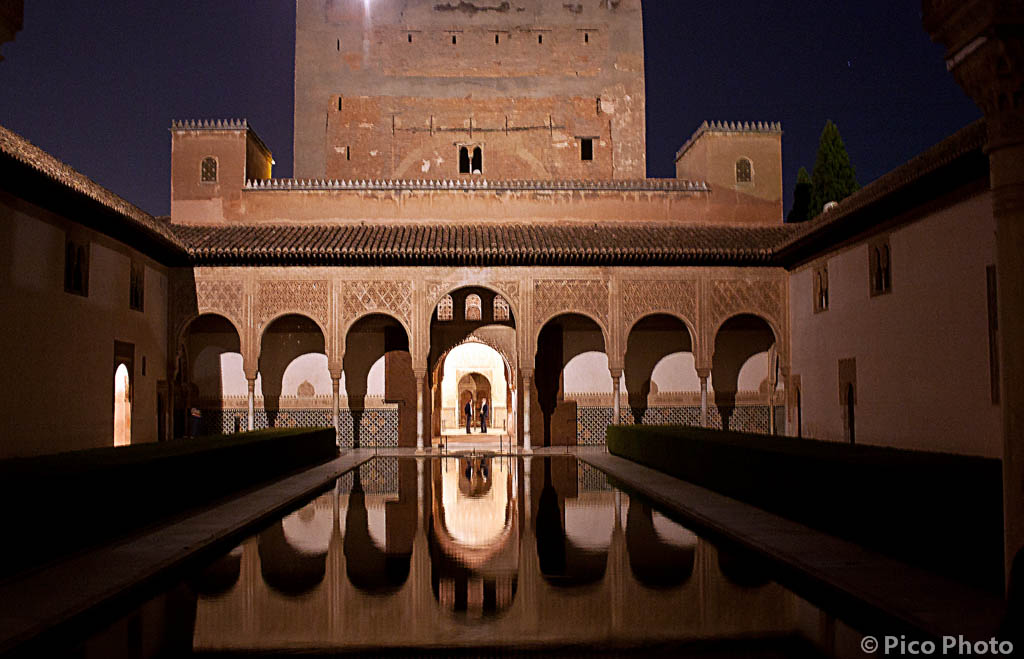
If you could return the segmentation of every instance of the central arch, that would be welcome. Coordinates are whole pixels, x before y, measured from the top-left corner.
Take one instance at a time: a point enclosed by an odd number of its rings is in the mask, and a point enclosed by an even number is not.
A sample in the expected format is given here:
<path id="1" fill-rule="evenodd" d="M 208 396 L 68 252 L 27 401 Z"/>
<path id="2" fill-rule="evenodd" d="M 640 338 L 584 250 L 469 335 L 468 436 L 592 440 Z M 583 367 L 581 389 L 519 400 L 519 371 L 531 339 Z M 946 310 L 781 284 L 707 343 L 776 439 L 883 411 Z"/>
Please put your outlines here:
<path id="1" fill-rule="evenodd" d="M 477 371 L 488 379 L 492 395 L 488 397 L 489 413 L 488 427 L 514 438 L 520 436 L 518 406 L 518 342 L 515 309 L 512 302 L 501 293 L 485 286 L 471 285 L 455 289 L 440 298 L 431 313 L 427 384 L 431 403 L 428 410 L 432 441 L 439 441 L 445 430 L 466 427 L 462 411 L 465 401 L 457 400 L 459 381 L 469 372 Z M 453 368 L 450 359 L 452 355 L 461 360 L 460 351 L 474 352 L 482 363 L 479 368 L 467 364 Z M 473 425 L 479 425 L 480 396 L 475 399 Z"/>

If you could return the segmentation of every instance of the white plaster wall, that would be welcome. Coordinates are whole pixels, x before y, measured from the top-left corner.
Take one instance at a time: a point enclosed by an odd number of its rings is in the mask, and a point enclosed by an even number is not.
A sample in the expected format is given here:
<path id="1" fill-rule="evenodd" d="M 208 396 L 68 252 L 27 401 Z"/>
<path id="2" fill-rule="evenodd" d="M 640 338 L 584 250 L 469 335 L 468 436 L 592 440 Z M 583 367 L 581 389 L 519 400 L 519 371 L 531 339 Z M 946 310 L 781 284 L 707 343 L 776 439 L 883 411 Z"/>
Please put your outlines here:
<path id="1" fill-rule="evenodd" d="M 892 293 L 870 298 L 867 243 L 859 244 L 829 257 L 830 309 L 820 314 L 813 313 L 812 265 L 791 274 L 792 374 L 800 376 L 804 436 L 842 441 L 843 424 L 838 381 L 838 360 L 856 357 L 857 373 L 856 437 L 860 443 L 996 457 L 1001 455 L 1000 410 L 990 401 L 986 267 L 995 263 L 994 226 L 990 193 L 983 193 L 891 232 Z"/>
<path id="2" fill-rule="evenodd" d="M 113 408 L 114 340 L 135 344 L 135 362 L 133 375 L 132 443 L 157 441 L 157 382 L 166 379 L 167 351 L 167 269 L 121 243 L 82 228 L 52 214 L 2 197 L 0 201 L 0 307 L 3 311 L 0 345 L 5 363 L 0 372 L 0 394 L 4 401 L 4 414 L 0 416 L 0 457 L 22 456 L 113 445 Z M 65 229 L 73 229 L 77 238 L 90 240 L 89 296 L 83 297 L 63 291 Z M 144 313 L 129 309 L 129 275 L 132 256 L 146 265 Z M 142 374 L 143 358 L 146 362 L 146 375 Z"/>

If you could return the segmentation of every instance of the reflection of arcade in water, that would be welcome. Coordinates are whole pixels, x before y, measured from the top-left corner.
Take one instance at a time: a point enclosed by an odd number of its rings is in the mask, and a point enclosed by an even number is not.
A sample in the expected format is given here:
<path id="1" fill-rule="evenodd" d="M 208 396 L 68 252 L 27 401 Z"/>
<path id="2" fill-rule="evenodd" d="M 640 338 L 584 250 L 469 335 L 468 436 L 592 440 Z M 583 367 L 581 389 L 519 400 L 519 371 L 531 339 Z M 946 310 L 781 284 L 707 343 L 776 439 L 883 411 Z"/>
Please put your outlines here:
<path id="1" fill-rule="evenodd" d="M 339 480 L 337 487 L 249 540 L 206 571 L 196 585 L 199 593 L 193 639 L 196 650 L 352 649 L 387 646 L 442 646 L 640 642 L 743 637 L 788 633 L 796 630 L 797 599 L 779 586 L 765 581 L 750 566 L 728 558 L 714 547 L 640 502 L 610 488 L 602 474 L 568 456 L 526 459 L 468 456 L 429 460 L 378 458 Z"/>

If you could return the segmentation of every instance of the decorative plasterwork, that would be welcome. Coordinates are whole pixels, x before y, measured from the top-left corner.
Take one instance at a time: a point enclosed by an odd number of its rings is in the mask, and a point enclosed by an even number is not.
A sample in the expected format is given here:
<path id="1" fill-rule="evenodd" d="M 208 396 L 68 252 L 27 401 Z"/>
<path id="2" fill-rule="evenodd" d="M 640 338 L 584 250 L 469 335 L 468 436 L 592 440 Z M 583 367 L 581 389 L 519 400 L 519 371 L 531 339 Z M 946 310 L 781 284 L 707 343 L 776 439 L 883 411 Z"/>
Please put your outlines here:
<path id="1" fill-rule="evenodd" d="M 781 341 L 785 315 L 783 282 L 774 280 L 715 280 L 710 282 L 709 311 L 709 329 L 714 330 L 729 317 L 740 314 L 754 314 L 760 316 L 771 324 Z"/>
<path id="2" fill-rule="evenodd" d="M 302 313 L 317 321 L 323 329 L 329 326 L 330 314 L 330 282 L 326 281 L 298 280 L 300 281 L 265 281 L 258 284 L 256 316 L 261 327 L 269 320 L 287 312 Z"/>
<path id="3" fill-rule="evenodd" d="M 206 313 L 212 311 L 221 311 L 240 324 L 245 318 L 245 291 L 243 282 L 235 280 L 201 280 L 196 282 L 196 294 L 199 313 Z"/>
<path id="4" fill-rule="evenodd" d="M 544 322 L 555 314 L 564 313 L 582 312 L 599 320 L 607 328 L 609 312 L 609 283 L 605 280 L 575 279 L 564 279 L 562 280 L 537 280 L 534 285 L 534 315 L 538 329 Z"/>
<path id="5" fill-rule="evenodd" d="M 697 305 L 698 285 L 697 281 L 687 280 L 639 280 L 622 282 L 622 310 L 624 331 L 628 332 L 635 322 L 645 316 L 653 313 L 670 312 L 682 317 L 693 323 L 695 322 Z"/>
<path id="6" fill-rule="evenodd" d="M 339 300 L 339 317 L 348 320 L 373 312 L 385 312 L 393 315 L 405 323 L 407 327 L 412 327 L 413 287 L 411 281 L 392 281 L 359 280 L 342 282 Z"/>

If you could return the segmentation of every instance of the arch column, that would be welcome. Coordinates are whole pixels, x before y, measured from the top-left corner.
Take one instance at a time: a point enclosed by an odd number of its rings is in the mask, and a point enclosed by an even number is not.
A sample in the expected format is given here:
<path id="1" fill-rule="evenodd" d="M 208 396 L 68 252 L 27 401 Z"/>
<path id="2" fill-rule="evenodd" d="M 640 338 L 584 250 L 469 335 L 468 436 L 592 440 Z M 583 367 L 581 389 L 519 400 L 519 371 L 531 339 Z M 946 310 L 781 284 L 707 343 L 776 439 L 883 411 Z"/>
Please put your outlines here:
<path id="1" fill-rule="evenodd" d="M 1021 35 L 1019 3 L 990 0 L 966 0 L 958 3 L 924 0 L 922 10 L 924 26 L 934 40 L 947 48 L 946 65 L 957 81 L 985 114 L 988 134 L 986 148 L 989 159 L 996 237 L 1000 396 L 1003 424 L 1003 453 L 1005 573 L 1008 584 L 1015 558 L 1024 550 L 1024 491 L 1019 485 L 1024 479 L 1024 347 L 1018 339 L 1024 332 L 1024 103 L 1021 92 L 1024 87 L 1024 39 Z"/>
<path id="2" fill-rule="evenodd" d="M 701 427 L 706 428 L 709 426 L 708 413 L 708 382 L 711 372 L 710 367 L 699 367 L 696 369 L 700 382 L 700 402 L 701 406 L 700 421 Z"/>
<path id="3" fill-rule="evenodd" d="M 523 393 L 522 397 L 524 409 L 523 414 L 524 429 L 523 436 L 523 447 L 522 449 L 524 453 L 532 453 L 532 444 L 530 427 L 531 421 L 531 390 L 534 371 L 531 369 L 521 369 L 521 376 L 523 384 Z"/>
<path id="4" fill-rule="evenodd" d="M 612 424 L 618 425 L 620 421 L 620 395 L 621 379 L 623 372 L 623 368 L 609 368 L 612 380 L 613 409 Z"/>
<path id="5" fill-rule="evenodd" d="M 340 382 L 343 372 L 340 365 L 341 361 L 337 365 L 333 365 L 329 368 L 332 385 L 332 422 L 336 435 L 336 441 L 339 447 L 341 443 L 340 426 Z"/>
<path id="6" fill-rule="evenodd" d="M 424 439 L 424 395 L 425 389 L 426 369 L 416 368 L 414 372 L 416 383 L 417 430 L 416 434 L 417 438 L 416 450 L 418 454 L 425 452 Z"/>
<path id="7" fill-rule="evenodd" d="M 243 369 L 247 382 L 247 430 L 251 432 L 255 429 L 255 388 L 258 371 L 253 365 L 253 360 L 246 360 L 243 364 Z"/>

